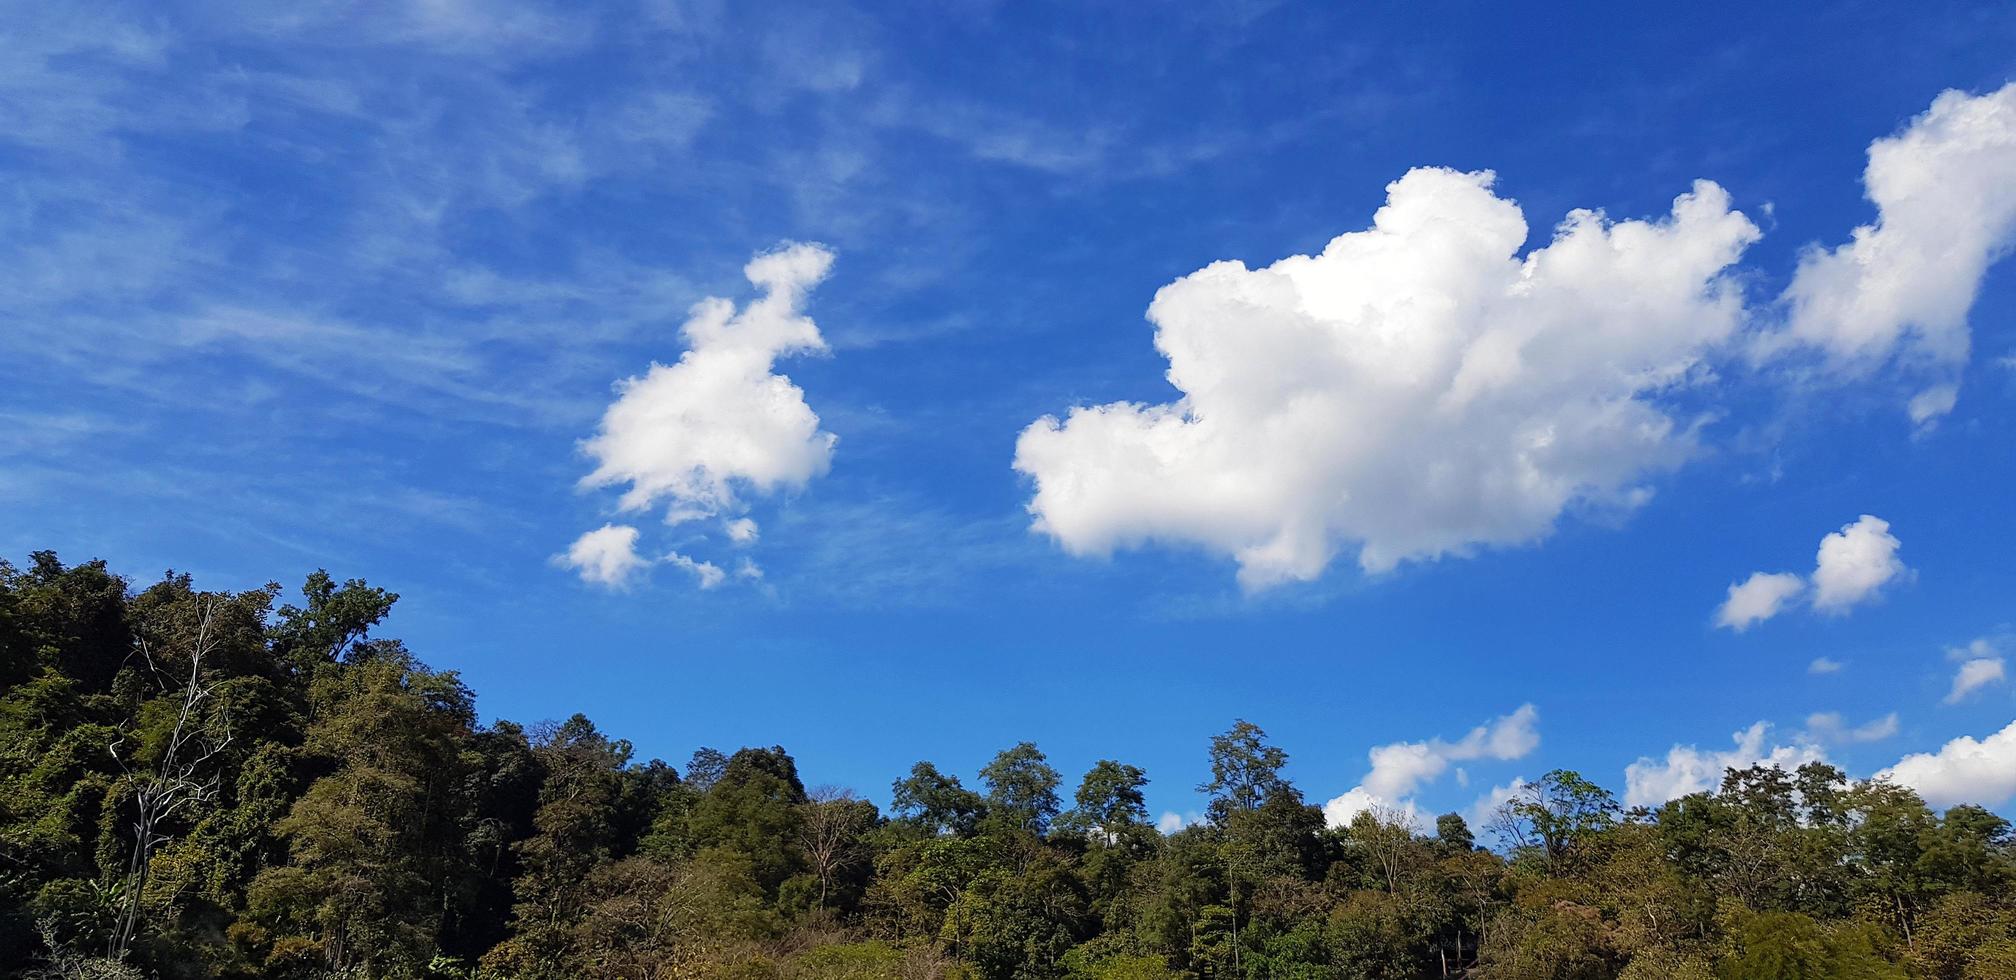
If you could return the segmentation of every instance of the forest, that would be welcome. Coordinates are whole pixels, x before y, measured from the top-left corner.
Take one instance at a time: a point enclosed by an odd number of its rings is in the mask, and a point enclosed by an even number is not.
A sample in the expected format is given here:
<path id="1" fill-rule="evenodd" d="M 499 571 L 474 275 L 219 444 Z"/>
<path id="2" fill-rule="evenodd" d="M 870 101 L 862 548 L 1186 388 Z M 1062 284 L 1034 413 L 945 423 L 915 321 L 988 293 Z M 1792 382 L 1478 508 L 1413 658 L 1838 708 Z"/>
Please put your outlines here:
<path id="1" fill-rule="evenodd" d="M 1719 790 L 1626 810 L 1605 788 L 1569 770 L 1546 773 L 1477 828 L 1453 813 L 1416 827 L 1402 813 L 1370 811 L 1336 828 L 1282 774 L 1289 755 L 1248 720 L 1198 739 L 1211 771 L 1206 819 L 1165 836 L 1148 818 L 1143 769 L 1111 759 L 1070 780 L 1030 741 L 1005 748 L 968 783 L 926 760 L 892 779 L 887 812 L 854 791 L 809 784 L 784 747 L 700 748 L 680 766 L 645 759 L 580 713 L 559 722 L 483 724 L 457 672 L 430 666 L 396 640 L 373 635 L 398 597 L 364 582 L 311 574 L 292 603 L 281 586 L 208 593 L 176 573 L 139 589 L 98 561 L 69 565 L 45 551 L 0 565 L 0 976 L 101 978 L 731 978 L 735 980 L 1297 978 L 2010 980 L 2016 977 L 2016 848 L 2008 821 L 1977 806 L 1934 812 L 1906 787 L 1851 779 L 1823 764 L 1727 772 Z"/>

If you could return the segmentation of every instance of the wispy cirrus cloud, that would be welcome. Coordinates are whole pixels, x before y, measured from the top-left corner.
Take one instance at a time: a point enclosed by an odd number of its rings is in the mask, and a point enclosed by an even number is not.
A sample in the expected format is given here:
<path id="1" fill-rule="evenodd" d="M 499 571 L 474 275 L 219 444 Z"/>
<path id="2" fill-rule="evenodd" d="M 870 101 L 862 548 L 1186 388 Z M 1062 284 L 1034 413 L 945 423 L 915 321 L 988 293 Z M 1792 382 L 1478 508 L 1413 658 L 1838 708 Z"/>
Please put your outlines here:
<path id="1" fill-rule="evenodd" d="M 1896 735 L 1900 726 L 1899 714 L 1893 712 L 1859 725 L 1850 725 L 1839 712 L 1818 712 L 1808 716 L 1802 738 L 1822 743 L 1858 743 L 1880 741 Z"/>
<path id="2" fill-rule="evenodd" d="M 1982 690 L 2006 681 L 2006 658 L 2004 651 L 2007 638 L 2003 636 L 1977 638 L 1964 645 L 1947 649 L 1947 659 L 1957 664 L 1949 692 L 1944 699 L 1944 704 L 1953 705 L 1966 700 Z"/>

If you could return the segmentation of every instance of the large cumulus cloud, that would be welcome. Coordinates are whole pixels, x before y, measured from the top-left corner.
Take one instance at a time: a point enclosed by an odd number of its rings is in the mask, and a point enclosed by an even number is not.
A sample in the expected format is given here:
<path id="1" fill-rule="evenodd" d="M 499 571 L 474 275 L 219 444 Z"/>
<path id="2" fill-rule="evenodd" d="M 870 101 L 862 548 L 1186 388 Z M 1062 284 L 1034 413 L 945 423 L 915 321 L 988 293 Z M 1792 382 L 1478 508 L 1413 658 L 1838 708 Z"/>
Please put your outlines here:
<path id="1" fill-rule="evenodd" d="M 1656 395 L 1693 379 L 1707 351 L 1728 340 L 1743 322 L 1743 304 L 1727 272 L 1759 232 L 1715 183 L 1699 182 L 1661 220 L 1613 222 L 1594 211 L 1573 211 L 1544 246 L 1520 256 L 1529 228 L 1518 205 L 1493 193 L 1493 174 L 1418 168 L 1392 184 L 1371 228 L 1337 237 L 1318 255 L 1290 257 L 1256 270 L 1235 261 L 1217 262 L 1160 290 L 1147 313 L 1180 398 L 1160 405 L 1117 403 L 1073 409 L 1063 420 L 1046 416 L 1020 434 L 1014 466 L 1035 481 L 1035 525 L 1073 553 L 1098 554 L 1147 541 L 1196 543 L 1233 557 L 1248 588 L 1315 578 L 1343 550 L 1367 570 L 1545 536 L 1565 508 L 1579 504 L 1631 507 L 1649 495 L 1645 478 L 1686 458 L 1692 448 L 1691 424 L 1658 404 Z"/>
<path id="2" fill-rule="evenodd" d="M 1865 192 L 1877 209 L 1877 221 L 1854 229 L 1850 241 L 1836 248 L 1808 250 L 1785 297 L 1791 311 L 1785 334 L 1773 340 L 1792 340 L 1820 349 L 1835 368 L 1860 373 L 1896 355 L 1931 374 L 1937 382 L 1914 398 L 1909 410 L 1920 423 L 1952 409 L 1958 392 L 1953 383 L 1971 348 L 1967 318 L 1988 266 L 2007 253 L 2016 233 L 2016 83 L 1984 96 L 1948 91 L 1899 133 L 1872 143 L 1864 178 Z"/>
<path id="3" fill-rule="evenodd" d="M 1878 776 L 1915 789 L 1930 804 L 1941 807 L 1962 803 L 1998 806 L 2016 796 L 2016 721 L 2001 730 L 1978 740 L 1971 736 L 1962 736 L 1949 741 L 1934 752 L 1908 755 Z"/>
<path id="4" fill-rule="evenodd" d="M 1530 229 L 1518 205 L 1493 193 L 1491 173 L 1418 168 L 1392 184 L 1371 228 L 1338 236 L 1322 252 L 1252 269 L 1237 261 L 1216 262 L 1161 289 L 1147 312 L 1179 397 L 1165 403 L 1088 405 L 1038 420 L 1021 433 L 1013 465 L 1034 481 L 1033 523 L 1073 554 L 1101 554 L 1151 541 L 1195 545 L 1233 558 L 1248 589 L 1316 577 L 1342 552 L 1366 570 L 1543 538 L 1570 507 L 1629 508 L 1647 498 L 1654 475 L 1683 461 L 1695 447 L 1695 420 L 1671 408 L 1670 390 L 1712 376 L 1715 363 L 1747 350 L 1766 373 L 1817 363 L 1822 383 L 1846 381 L 1892 364 L 1918 388 L 1905 407 L 1921 428 L 1954 409 L 1970 344 L 1967 316 L 1987 269 L 2016 243 L 2016 83 L 1983 96 L 1948 91 L 1899 132 L 1871 144 L 1864 186 L 1878 217 L 1837 248 L 1810 247 L 1777 304 L 1745 308 L 1737 260 L 1760 233 L 1715 183 L 1697 182 L 1664 219 L 1612 222 L 1596 211 L 1573 211 L 1547 241 L 1521 255 Z M 1734 614 L 1763 619 L 1791 598 L 1784 581 L 1759 581 Z M 1812 601 L 1825 609 L 1832 594 L 1819 581 Z"/>

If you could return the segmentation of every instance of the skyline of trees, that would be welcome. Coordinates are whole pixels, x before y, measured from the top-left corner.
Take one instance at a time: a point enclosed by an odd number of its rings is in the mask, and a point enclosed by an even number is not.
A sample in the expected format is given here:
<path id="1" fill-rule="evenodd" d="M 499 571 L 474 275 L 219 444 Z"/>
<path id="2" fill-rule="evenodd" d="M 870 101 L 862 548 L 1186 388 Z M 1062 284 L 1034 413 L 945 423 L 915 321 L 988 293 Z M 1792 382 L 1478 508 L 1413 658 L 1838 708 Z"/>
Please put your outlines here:
<path id="1" fill-rule="evenodd" d="M 1557 769 L 1521 789 L 1484 828 L 1447 813 L 1427 829 L 1380 808 L 1333 828 L 1283 773 L 1290 755 L 1246 719 L 1207 739 L 1206 819 L 1167 835 L 1150 822 L 1141 767 L 1105 758 L 1073 781 L 1030 740 L 1004 748 L 968 784 L 927 759 L 892 780 L 888 812 L 849 789 L 808 783 L 785 747 L 699 748 L 681 767 L 647 759 L 579 713 L 555 723 L 481 722 L 467 686 L 375 630 L 399 597 L 361 581 L 309 575 L 299 605 L 281 602 L 281 587 L 207 593 L 175 573 L 138 591 L 99 561 L 70 565 L 39 551 L 22 568 L 0 561 L 0 976 L 230 978 L 952 978 L 1148 980 L 1179 977 L 1576 980 L 1828 978 L 2006 980 L 2016 976 L 2016 844 L 2008 821 L 1978 806 L 1935 812 L 1906 787 L 1849 779 L 1827 764 L 1730 770 L 1717 790 L 1633 810 L 1581 774 Z"/>

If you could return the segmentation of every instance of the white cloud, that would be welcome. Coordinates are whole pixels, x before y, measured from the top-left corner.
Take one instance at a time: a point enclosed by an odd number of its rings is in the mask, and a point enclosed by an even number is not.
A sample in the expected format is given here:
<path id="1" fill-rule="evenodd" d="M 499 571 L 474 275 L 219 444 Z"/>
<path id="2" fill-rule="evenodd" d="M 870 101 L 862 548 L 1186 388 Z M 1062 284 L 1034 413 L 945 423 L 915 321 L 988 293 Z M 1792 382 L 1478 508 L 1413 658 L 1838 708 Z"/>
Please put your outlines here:
<path id="1" fill-rule="evenodd" d="M 2016 795 L 2016 722 L 1978 741 L 1969 735 L 1948 742 L 1935 753 L 1912 753 L 1881 773 L 1879 777 L 1913 788 L 1930 804 L 1942 807 L 1962 803 L 1997 806 Z"/>
<path id="2" fill-rule="evenodd" d="M 1529 783 L 1521 777 L 1515 777 L 1510 783 L 1493 787 L 1478 797 L 1471 807 L 1465 818 L 1474 833 L 1481 835 L 1484 829 L 1490 826 L 1501 806 L 1521 793 Z"/>
<path id="3" fill-rule="evenodd" d="M 699 587 L 704 590 L 715 588 L 722 584 L 726 579 L 726 572 L 718 566 L 709 562 L 697 560 L 676 552 L 670 552 L 664 557 L 666 562 L 690 572 L 696 577 Z"/>
<path id="4" fill-rule="evenodd" d="M 1874 598 L 1886 584 L 1908 576 L 1911 571 L 1895 556 L 1901 543 L 1890 531 L 1888 521 L 1866 514 L 1834 533 L 1824 536 L 1818 548 L 1809 597 L 1806 580 L 1793 573 L 1754 573 L 1742 583 L 1730 585 L 1725 603 L 1717 609 L 1715 624 L 1740 632 L 1791 607 L 1796 601 L 1809 600 L 1814 609 L 1841 615 L 1855 605 Z M 1814 672 L 1831 672 L 1814 661 Z"/>
<path id="5" fill-rule="evenodd" d="M 1812 581 L 1814 586 L 1813 606 L 1820 611 L 1839 613 L 1873 597 L 1885 585 L 1906 575 L 1909 571 L 1895 555 L 1901 542 L 1889 532 L 1890 523 L 1866 513 L 1856 521 L 1823 538 L 1818 550 Z"/>
<path id="6" fill-rule="evenodd" d="M 1424 823 L 1424 813 L 1413 799 L 1392 799 L 1374 794 L 1362 787 L 1355 787 L 1344 794 L 1326 802 L 1323 809 L 1327 825 L 1331 827 L 1346 827 L 1361 813 L 1371 812 L 1410 827 L 1418 827 Z"/>
<path id="7" fill-rule="evenodd" d="M 1949 694 L 1944 699 L 1945 704 L 1956 704 L 1978 691 L 2007 679 L 2005 660 L 1999 656 L 1970 659 L 1962 662 L 1956 671 Z"/>
<path id="8" fill-rule="evenodd" d="M 1875 224 L 1855 228 L 1850 242 L 1831 250 L 1811 249 L 1804 256 L 1784 298 L 1790 306 L 1788 338 L 1821 349 L 1836 367 L 1863 372 L 1896 354 L 1951 377 L 1970 353 L 1967 317 L 1987 268 L 2007 253 L 2016 234 L 2016 83 L 1982 96 L 1947 90 L 1901 132 L 1871 143 L 1864 190 L 1879 212 Z M 1914 421 L 1921 423 L 1951 409 L 1956 387 L 1945 393 L 1925 392 L 1910 404 Z"/>
<path id="9" fill-rule="evenodd" d="M 1235 558 L 1248 589 L 1319 576 L 1338 550 L 1355 548 L 1360 566 L 1375 573 L 1400 563 L 1537 540 L 1573 505 L 1630 509 L 1648 498 L 1647 476 L 1682 462 L 1693 449 L 1692 430 L 1652 402 L 1655 395 L 1694 379 L 1705 354 L 1728 339 L 1744 319 L 1738 288 L 1725 273 L 1759 232 L 1718 185 L 1698 181 L 1663 220 L 1610 222 L 1599 212 L 1572 211 L 1545 246 L 1518 257 L 1529 230 L 1518 205 L 1491 192 L 1492 174 L 1418 168 L 1392 184 L 1371 229 L 1338 236 L 1319 255 L 1290 257 L 1263 269 L 1220 261 L 1160 289 L 1147 313 L 1180 399 L 1159 405 L 1112 402 L 1036 421 L 1019 437 L 1014 466 L 1035 481 L 1034 526 L 1075 554 L 1099 554 L 1152 541 L 1194 543 Z"/>
<path id="10" fill-rule="evenodd" d="M 771 370 L 777 357 L 826 349 L 816 325 L 799 311 L 808 290 L 827 275 L 833 255 L 818 245 L 794 244 L 750 260 L 744 271 L 765 294 L 739 311 L 726 298 L 709 298 L 696 305 L 682 330 L 691 346 L 675 365 L 653 364 L 647 374 L 618 383 L 619 398 L 607 409 L 597 434 L 582 445 L 598 466 L 581 481 L 587 488 L 629 483 L 620 503 L 626 510 L 640 510 L 662 499 L 670 502 L 669 516 L 675 519 L 716 513 L 737 506 L 741 490 L 761 494 L 802 487 L 828 469 L 836 436 L 819 430 L 819 419 L 805 402 L 802 389 Z"/>
<path id="11" fill-rule="evenodd" d="M 1456 759 L 1487 759 L 1510 760 L 1524 757 L 1540 745 L 1540 737 L 1537 731 L 1537 710 L 1531 703 L 1523 705 L 1510 715 L 1502 716 L 1487 726 L 1480 726 L 1472 730 L 1463 741 L 1451 747 L 1450 757 Z"/>
<path id="12" fill-rule="evenodd" d="M 640 532 L 634 527 L 606 524 L 601 528 L 584 533 L 574 541 L 565 554 L 555 558 L 560 565 L 577 570 L 583 581 L 618 588 L 627 587 L 632 575 L 650 563 L 636 553 L 636 543 Z"/>
<path id="13" fill-rule="evenodd" d="M 1196 811 L 1191 811 L 1187 813 L 1180 813 L 1173 811 L 1165 811 L 1157 821 L 1157 829 L 1164 835 L 1174 834 L 1189 826 L 1195 825 L 1203 821 L 1203 813 Z"/>
<path id="14" fill-rule="evenodd" d="M 1994 635 L 1979 637 L 1963 645 L 1948 647 L 1945 652 L 1947 660 L 1955 662 L 2001 655 L 2004 644 L 2010 641 L 2011 635 L 2005 632 Z"/>
<path id="15" fill-rule="evenodd" d="M 1359 785 L 1328 801 L 1323 808 L 1330 826 L 1345 826 L 1361 811 L 1382 807 L 1403 813 L 1418 821 L 1420 812 L 1410 797 L 1422 784 L 1434 781 L 1455 761 L 1482 759 L 1509 760 L 1522 758 L 1538 747 L 1537 708 L 1527 703 L 1514 712 L 1474 728 L 1456 743 L 1437 739 L 1420 742 L 1399 742 L 1375 747 L 1367 753 L 1372 767 Z"/>
<path id="16" fill-rule="evenodd" d="M 1327 801 L 1323 807 L 1326 823 L 1329 827 L 1346 827 L 1360 813 L 1376 809 L 1397 809 L 1403 807 L 1411 809 L 1415 806 L 1411 800 L 1397 801 L 1371 793 L 1361 785 Z"/>
<path id="17" fill-rule="evenodd" d="M 1929 430 L 1942 417 L 1950 413 L 1957 404 L 1959 389 L 1957 384 L 1948 383 L 1931 386 L 1913 396 L 1907 403 L 1907 413 L 1912 423 L 1923 431 Z"/>
<path id="18" fill-rule="evenodd" d="M 1832 674 L 1840 672 L 1846 665 L 1842 662 L 1824 656 L 1813 659 L 1808 667 L 1808 673 L 1816 676 Z"/>
<path id="19" fill-rule="evenodd" d="M 738 311 L 730 300 L 711 297 L 694 306 L 682 330 L 690 347 L 675 365 L 653 364 L 647 374 L 619 382 L 617 400 L 607 408 L 596 435 L 582 444 L 598 466 L 580 482 L 587 488 L 629 483 L 619 504 L 633 512 L 666 501 L 665 523 L 675 525 L 741 509 L 747 496 L 799 489 L 828 470 L 836 437 L 822 430 L 801 389 L 772 369 L 778 357 L 826 350 L 817 326 L 800 312 L 808 291 L 828 274 L 833 254 L 817 244 L 790 244 L 752 259 L 743 271 L 764 294 Z M 672 551 L 664 560 L 694 573 L 703 589 L 715 588 L 728 577 L 720 566 Z M 721 528 L 734 545 L 749 545 L 758 537 L 758 524 L 742 515 L 725 520 Z M 736 571 L 739 578 L 761 578 L 761 570 L 746 558 Z M 637 532 L 628 528 L 633 549 Z"/>
<path id="20" fill-rule="evenodd" d="M 1421 783 L 1434 780 L 1447 768 L 1449 760 L 1438 745 L 1425 742 L 1404 742 L 1375 747 L 1368 752 L 1372 768 L 1364 779 L 1362 787 L 1377 799 L 1399 800 L 1411 794 Z"/>
<path id="21" fill-rule="evenodd" d="M 1820 746 L 1804 741 L 1790 745 L 1764 746 L 1770 724 L 1760 721 L 1732 735 L 1733 749 L 1719 751 L 1704 750 L 1692 745 L 1673 745 L 1662 762 L 1644 756 L 1626 768 L 1626 806 L 1656 806 L 1678 797 L 1719 787 L 1725 770 L 1740 769 L 1762 764 L 1791 769 L 1810 761 L 1824 761 L 1825 755 Z"/>
<path id="22" fill-rule="evenodd" d="M 1664 220 L 1611 223 L 1597 212 L 1573 211 L 1549 241 L 1520 256 L 1529 229 L 1518 205 L 1491 192 L 1492 175 L 1421 167 L 1393 183 L 1371 229 L 1337 236 L 1319 255 L 1294 256 L 1255 270 L 1237 261 L 1218 261 L 1159 290 L 1148 312 L 1176 399 L 1084 405 L 1030 424 L 1017 441 L 1015 468 L 1033 480 L 1032 526 L 1077 556 L 1150 545 L 1194 545 L 1234 560 L 1247 590 L 1318 577 L 1340 552 L 1374 573 L 1403 563 L 1540 540 L 1572 509 L 1628 510 L 1649 498 L 1653 476 L 1688 459 L 1699 428 L 1662 397 L 1679 386 L 1712 381 L 1714 360 L 1743 345 L 1765 358 L 1819 348 L 1839 381 L 1894 360 L 1923 382 L 1909 408 L 1922 433 L 1953 408 L 1968 347 L 1966 316 L 1985 271 L 2016 239 L 2016 84 L 1982 97 L 1947 91 L 1902 132 L 1871 144 L 1864 186 L 1879 215 L 1840 249 L 1807 251 L 1771 325 L 1743 304 L 1736 261 L 1759 233 L 1714 183 L 1699 181 Z M 1817 596 L 1824 611 L 1857 602 L 1830 590 Z"/>
<path id="23" fill-rule="evenodd" d="M 1849 727 L 1839 712 L 1818 712 L 1807 717 L 1804 739 L 1824 743 L 1858 743 L 1878 741 L 1894 736 L 1899 731 L 1899 715 L 1894 712 L 1859 726 Z"/>
<path id="24" fill-rule="evenodd" d="M 653 563 L 637 553 L 638 529 L 632 526 L 607 524 L 601 528 L 585 533 L 572 544 L 566 554 L 555 557 L 558 564 L 577 570 L 583 581 L 618 588 L 627 588 L 635 574 Z M 730 574 L 718 565 L 673 551 L 666 554 L 661 560 L 692 574 L 703 591 L 716 588 L 728 580 Z M 761 580 L 763 573 L 758 565 L 745 556 L 736 563 L 734 577 L 747 580 Z"/>
<path id="25" fill-rule="evenodd" d="M 1802 594 L 1806 587 L 1803 579 L 1796 574 L 1755 572 L 1743 582 L 1729 586 L 1727 598 L 1716 614 L 1716 624 L 1741 632 L 1758 622 L 1771 618 Z"/>
<path id="26" fill-rule="evenodd" d="M 759 535 L 759 525 L 752 519 L 744 517 L 731 520 L 725 523 L 724 530 L 731 541 L 737 544 L 749 544 L 755 542 Z"/>

